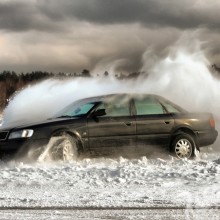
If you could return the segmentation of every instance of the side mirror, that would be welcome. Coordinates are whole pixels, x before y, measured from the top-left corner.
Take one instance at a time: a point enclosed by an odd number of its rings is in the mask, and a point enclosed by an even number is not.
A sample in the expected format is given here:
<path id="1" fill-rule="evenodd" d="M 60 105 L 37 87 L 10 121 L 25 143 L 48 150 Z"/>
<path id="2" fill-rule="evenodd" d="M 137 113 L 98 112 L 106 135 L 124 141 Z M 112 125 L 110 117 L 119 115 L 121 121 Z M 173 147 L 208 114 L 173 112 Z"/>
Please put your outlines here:
<path id="1" fill-rule="evenodd" d="M 94 114 L 93 116 L 96 117 L 98 117 L 106 115 L 105 109 L 98 109 Z"/>

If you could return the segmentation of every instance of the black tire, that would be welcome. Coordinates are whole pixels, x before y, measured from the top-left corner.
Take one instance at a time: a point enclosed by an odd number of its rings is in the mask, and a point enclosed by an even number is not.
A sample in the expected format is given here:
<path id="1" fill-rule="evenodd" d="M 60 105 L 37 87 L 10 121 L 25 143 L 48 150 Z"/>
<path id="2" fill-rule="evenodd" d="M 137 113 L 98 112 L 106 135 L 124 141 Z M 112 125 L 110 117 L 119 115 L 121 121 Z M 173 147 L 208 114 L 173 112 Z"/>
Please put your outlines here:
<path id="1" fill-rule="evenodd" d="M 194 153 L 196 146 L 194 138 L 191 135 L 184 133 L 177 135 L 172 142 L 172 147 L 171 149 L 175 156 L 181 159 L 187 158 L 185 159 L 193 158 L 195 154 Z"/>
<path id="2" fill-rule="evenodd" d="M 78 141 L 74 138 L 67 134 L 57 137 L 53 137 L 55 141 L 54 142 L 51 147 L 49 151 L 50 158 L 54 161 L 67 161 L 76 160 L 78 157 Z"/>

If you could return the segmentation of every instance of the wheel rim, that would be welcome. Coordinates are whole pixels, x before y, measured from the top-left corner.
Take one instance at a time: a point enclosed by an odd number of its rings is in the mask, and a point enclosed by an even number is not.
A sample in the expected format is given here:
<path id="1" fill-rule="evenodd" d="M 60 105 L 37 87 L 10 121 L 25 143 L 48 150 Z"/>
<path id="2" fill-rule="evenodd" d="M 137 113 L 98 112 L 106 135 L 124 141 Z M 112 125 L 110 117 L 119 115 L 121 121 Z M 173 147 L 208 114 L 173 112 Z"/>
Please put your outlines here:
<path id="1" fill-rule="evenodd" d="M 54 160 L 58 160 L 67 161 L 72 160 L 74 157 L 74 152 L 72 144 L 73 143 L 69 140 L 64 140 L 58 145 L 53 147 L 52 155 L 52 159 Z"/>
<path id="2" fill-rule="evenodd" d="M 72 159 L 73 159 L 74 154 L 72 145 L 71 141 L 67 140 L 65 140 L 63 144 L 62 153 L 62 157 L 63 161 L 68 161 Z"/>
<path id="3" fill-rule="evenodd" d="M 183 158 L 190 158 L 190 157 L 192 153 L 192 145 L 189 140 L 185 139 L 181 139 L 176 143 L 175 148 L 175 152 L 177 156 L 178 157 L 182 159 Z"/>

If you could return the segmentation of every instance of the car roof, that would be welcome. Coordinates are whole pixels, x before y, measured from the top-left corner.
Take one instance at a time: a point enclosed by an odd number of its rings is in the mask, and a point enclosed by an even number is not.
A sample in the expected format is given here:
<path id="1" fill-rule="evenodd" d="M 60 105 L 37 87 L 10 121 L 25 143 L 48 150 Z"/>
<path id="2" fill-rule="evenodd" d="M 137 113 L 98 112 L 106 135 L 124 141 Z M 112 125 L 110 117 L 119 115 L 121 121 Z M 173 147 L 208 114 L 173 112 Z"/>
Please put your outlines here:
<path id="1" fill-rule="evenodd" d="M 97 102 L 107 98 L 114 98 L 122 96 L 126 97 L 126 96 L 131 98 L 140 97 L 149 97 L 161 99 L 165 99 L 162 97 L 154 94 L 138 93 L 112 93 L 114 94 L 109 94 L 97 96 L 87 97 L 89 98 L 80 99 L 83 101 L 90 101 L 94 102 L 97 101 Z"/>
<path id="2" fill-rule="evenodd" d="M 178 109 L 183 112 L 188 112 L 185 109 L 169 100 L 161 96 L 155 94 L 141 93 L 116 93 L 112 94 L 109 94 L 98 96 L 91 97 L 83 99 L 78 100 L 78 101 L 87 102 L 102 102 L 104 100 L 113 98 L 119 98 L 123 99 L 127 97 L 128 98 L 130 99 L 135 98 L 151 98 L 156 100 L 160 102 L 166 102 L 170 103 Z"/>

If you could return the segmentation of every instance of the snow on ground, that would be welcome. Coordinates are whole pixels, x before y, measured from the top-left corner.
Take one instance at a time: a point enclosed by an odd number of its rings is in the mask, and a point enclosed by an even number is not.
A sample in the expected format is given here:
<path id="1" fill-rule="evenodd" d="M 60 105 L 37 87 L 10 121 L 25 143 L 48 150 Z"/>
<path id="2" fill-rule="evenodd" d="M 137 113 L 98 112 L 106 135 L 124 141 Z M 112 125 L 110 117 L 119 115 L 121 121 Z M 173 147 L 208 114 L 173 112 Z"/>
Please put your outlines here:
<path id="1" fill-rule="evenodd" d="M 1 112 L 0 115 L 0 127 L 2 124 L 2 117 L 3 117 Z"/>
<path id="2" fill-rule="evenodd" d="M 161 220 L 159 219 L 168 220 L 199 220 L 204 219 L 215 220 L 219 220 L 219 210 L 213 209 L 199 209 L 195 210 L 175 209 L 155 209 L 133 210 L 115 210 L 98 209 L 94 210 L 4 210 L 0 211 L 1 220 L 19 220 L 23 219 L 28 220 L 46 220 L 50 219 L 57 220 L 83 220 L 81 219 L 88 220 L 88 219 L 95 220 L 93 219 L 100 220 L 143 220 L 154 219 Z"/>
<path id="3" fill-rule="evenodd" d="M 112 207 L 116 208 L 125 207 L 178 207 L 182 208 L 203 207 L 220 207 L 220 160 L 213 161 L 209 160 L 193 161 L 183 161 L 171 158 L 166 160 L 157 158 L 149 159 L 145 157 L 133 159 L 120 158 L 88 158 L 76 161 L 57 163 L 47 163 L 47 162 L 31 164 L 26 164 L 13 161 L 6 163 L 2 162 L 0 169 L 0 207 L 7 207 L 85 207 Z"/>

